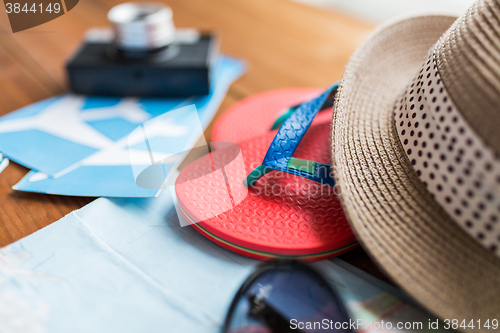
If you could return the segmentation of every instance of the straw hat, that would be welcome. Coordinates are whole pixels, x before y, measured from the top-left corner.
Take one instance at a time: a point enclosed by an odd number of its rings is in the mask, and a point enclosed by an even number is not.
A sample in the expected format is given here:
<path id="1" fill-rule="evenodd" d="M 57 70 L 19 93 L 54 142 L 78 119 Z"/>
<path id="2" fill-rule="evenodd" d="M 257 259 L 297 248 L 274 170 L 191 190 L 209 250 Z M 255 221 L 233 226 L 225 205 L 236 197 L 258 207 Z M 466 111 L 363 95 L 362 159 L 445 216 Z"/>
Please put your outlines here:
<path id="1" fill-rule="evenodd" d="M 332 155 L 335 175 L 345 213 L 363 246 L 388 275 L 419 302 L 442 319 L 457 319 L 459 326 L 466 319 L 466 327 L 473 318 L 476 330 L 480 319 L 483 331 L 486 320 L 500 319 L 500 15 L 500 0 L 479 0 L 459 19 L 447 16 L 423 16 L 406 19 L 380 27 L 356 51 L 346 68 L 335 104 L 332 134 Z"/>

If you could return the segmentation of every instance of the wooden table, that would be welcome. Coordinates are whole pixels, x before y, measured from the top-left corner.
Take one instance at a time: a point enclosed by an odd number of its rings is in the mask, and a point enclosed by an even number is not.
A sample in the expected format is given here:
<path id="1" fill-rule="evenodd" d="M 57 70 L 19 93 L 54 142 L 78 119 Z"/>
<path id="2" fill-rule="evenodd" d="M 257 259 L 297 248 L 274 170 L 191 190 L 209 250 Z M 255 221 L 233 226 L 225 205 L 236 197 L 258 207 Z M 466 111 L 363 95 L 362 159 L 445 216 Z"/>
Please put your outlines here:
<path id="1" fill-rule="evenodd" d="M 222 52 L 246 59 L 249 63 L 249 70 L 242 78 L 232 85 L 216 117 L 236 101 L 261 91 L 286 87 L 325 87 L 340 78 L 350 55 L 371 30 L 372 26 L 340 14 L 307 6 L 287 0 L 170 0 L 166 3 L 173 9 L 176 27 L 192 27 L 205 30 L 215 30 L 222 35 Z M 107 11 L 121 0 L 81 0 L 75 9 L 53 21 L 26 31 L 12 34 L 3 5 L 0 11 L 0 114 L 5 114 L 29 104 L 67 91 L 65 61 L 78 47 L 86 30 L 93 27 L 108 26 Z M 0 176 L 0 246 L 4 246 L 36 231 L 90 202 L 95 198 L 70 197 L 18 192 L 12 190 L 12 186 L 22 178 L 28 170 L 12 162 Z M 343 256 L 346 260 L 384 279 L 362 250 L 357 250 Z M 211 126 L 205 135 L 210 138 Z"/>

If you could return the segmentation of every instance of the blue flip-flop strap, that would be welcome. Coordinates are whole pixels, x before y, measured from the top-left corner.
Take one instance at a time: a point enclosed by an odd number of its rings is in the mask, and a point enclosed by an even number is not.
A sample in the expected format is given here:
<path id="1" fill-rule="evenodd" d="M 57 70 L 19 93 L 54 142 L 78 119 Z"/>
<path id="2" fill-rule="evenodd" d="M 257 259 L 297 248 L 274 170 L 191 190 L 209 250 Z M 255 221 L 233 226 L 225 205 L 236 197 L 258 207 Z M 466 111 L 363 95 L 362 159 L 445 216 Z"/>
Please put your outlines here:
<path id="1" fill-rule="evenodd" d="M 267 173 L 273 170 L 277 170 L 296 175 L 324 184 L 334 186 L 334 181 L 331 172 L 331 166 L 328 164 L 292 158 L 294 153 L 318 112 L 323 108 L 334 95 L 338 87 L 338 83 L 336 83 L 319 96 L 300 105 L 283 123 L 280 127 L 265 156 L 261 165 L 250 173 L 246 180 L 246 185 L 253 185 L 260 178 Z"/>
<path id="2" fill-rule="evenodd" d="M 273 124 L 270 129 L 270 130 L 274 130 L 278 129 L 289 116 L 295 112 L 295 111 L 302 103 L 289 107 L 282 111 Z M 322 109 L 331 109 L 332 106 L 333 108 L 333 98 L 332 100 L 328 99 L 326 104 L 325 102 Z"/>

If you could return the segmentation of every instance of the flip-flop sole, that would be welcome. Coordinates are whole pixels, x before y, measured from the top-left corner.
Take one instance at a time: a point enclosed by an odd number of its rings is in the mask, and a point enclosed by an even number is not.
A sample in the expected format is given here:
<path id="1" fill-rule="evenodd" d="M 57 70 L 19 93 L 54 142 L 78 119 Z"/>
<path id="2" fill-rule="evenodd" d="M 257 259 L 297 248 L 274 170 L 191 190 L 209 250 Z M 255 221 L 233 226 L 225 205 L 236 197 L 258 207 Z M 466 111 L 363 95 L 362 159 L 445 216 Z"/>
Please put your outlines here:
<path id="1" fill-rule="evenodd" d="M 226 248 L 243 255 L 258 259 L 267 260 L 274 258 L 294 258 L 312 261 L 323 259 L 344 253 L 357 246 L 357 242 L 343 213 L 341 205 L 333 187 L 321 184 L 290 174 L 274 171 L 262 177 L 254 186 L 248 187 L 248 193 L 241 202 L 235 204 L 237 194 L 220 173 L 214 172 L 214 165 L 226 165 L 234 159 L 234 153 L 227 149 L 217 150 L 195 161 L 182 170 L 176 182 L 176 192 L 180 209 L 188 221 L 206 237 Z M 330 123 L 312 125 L 295 152 L 294 157 L 330 163 L 329 141 Z M 260 164 L 275 133 L 267 134 L 238 143 L 244 162 L 244 167 L 229 175 L 234 179 L 240 179 L 239 184 L 252 169 Z"/>
<path id="2" fill-rule="evenodd" d="M 322 90 L 315 88 L 290 88 L 269 91 L 257 94 L 239 101 L 225 111 L 214 126 L 211 137 L 211 142 L 229 142 L 238 143 L 244 141 L 253 137 L 263 135 L 269 132 L 272 126 L 283 110 L 317 96 Z M 332 112 L 324 110 L 326 112 L 320 112 L 313 121 L 313 124 L 331 122 L 332 118 Z"/>

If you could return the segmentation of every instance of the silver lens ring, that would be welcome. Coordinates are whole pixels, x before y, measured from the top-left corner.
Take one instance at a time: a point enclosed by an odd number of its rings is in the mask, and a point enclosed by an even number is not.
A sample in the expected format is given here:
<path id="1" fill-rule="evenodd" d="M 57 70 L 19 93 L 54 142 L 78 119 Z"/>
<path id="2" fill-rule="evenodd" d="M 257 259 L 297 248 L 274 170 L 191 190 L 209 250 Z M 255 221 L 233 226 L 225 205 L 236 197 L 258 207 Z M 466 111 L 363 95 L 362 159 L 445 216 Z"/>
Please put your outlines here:
<path id="1" fill-rule="evenodd" d="M 108 19 L 112 22 L 115 33 L 115 41 L 116 47 L 123 50 L 138 51 L 145 51 L 163 47 L 173 42 L 175 38 L 175 28 L 173 22 L 173 14 L 171 9 L 163 4 L 155 3 L 137 3 L 131 2 L 121 4 L 114 7 L 108 12 Z"/>

